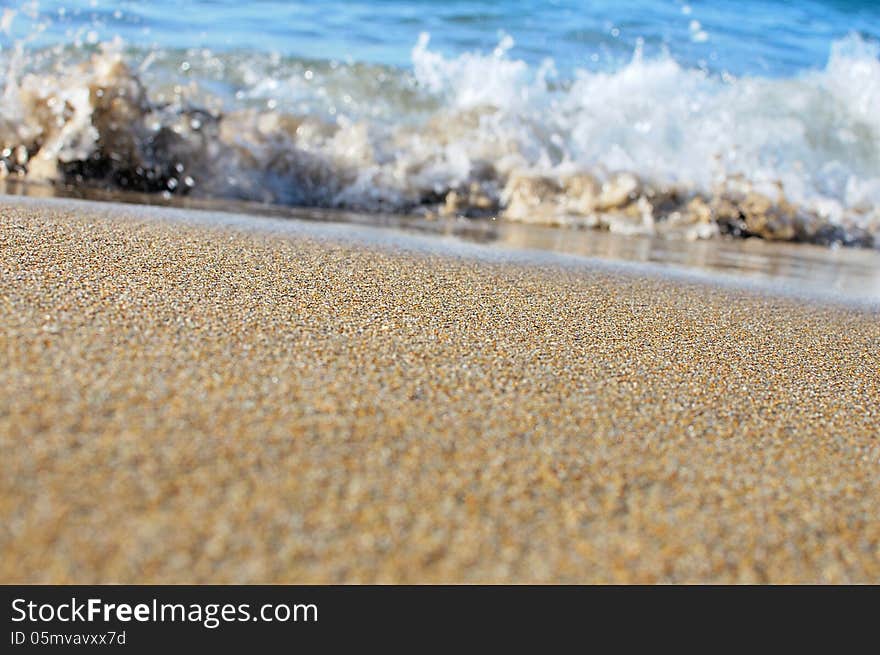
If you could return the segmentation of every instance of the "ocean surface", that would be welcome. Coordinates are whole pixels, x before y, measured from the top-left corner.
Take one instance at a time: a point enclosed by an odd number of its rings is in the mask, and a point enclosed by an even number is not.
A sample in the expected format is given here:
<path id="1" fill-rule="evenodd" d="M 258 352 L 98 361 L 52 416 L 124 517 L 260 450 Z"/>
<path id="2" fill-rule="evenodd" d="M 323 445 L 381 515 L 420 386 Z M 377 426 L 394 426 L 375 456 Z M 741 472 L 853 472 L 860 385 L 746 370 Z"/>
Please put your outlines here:
<path id="1" fill-rule="evenodd" d="M 523 1 L 237 2 L 223 0 L 130 2 L 0 1 L 0 178 L 28 184 L 137 191 L 167 197 L 220 198 L 381 214 L 449 217 L 599 228 L 613 232 L 691 241 L 729 235 L 879 248 L 880 240 L 880 2 L 850 0 L 702 2 L 643 0 L 628 2 Z"/>

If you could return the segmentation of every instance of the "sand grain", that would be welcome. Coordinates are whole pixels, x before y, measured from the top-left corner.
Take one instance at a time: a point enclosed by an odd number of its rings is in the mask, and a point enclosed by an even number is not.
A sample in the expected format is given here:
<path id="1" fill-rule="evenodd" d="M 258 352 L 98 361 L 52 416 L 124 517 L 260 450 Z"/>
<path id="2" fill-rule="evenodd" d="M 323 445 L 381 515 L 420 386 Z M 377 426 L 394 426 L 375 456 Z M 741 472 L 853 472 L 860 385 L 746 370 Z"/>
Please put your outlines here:
<path id="1" fill-rule="evenodd" d="M 876 313 L 823 306 L 692 284 L 596 271 L 492 263 L 272 234 L 241 228 L 149 219 L 134 211 L 23 205 L 3 201 L 0 235 L 0 582 L 431 582 L 880 581 L 880 322 Z"/>

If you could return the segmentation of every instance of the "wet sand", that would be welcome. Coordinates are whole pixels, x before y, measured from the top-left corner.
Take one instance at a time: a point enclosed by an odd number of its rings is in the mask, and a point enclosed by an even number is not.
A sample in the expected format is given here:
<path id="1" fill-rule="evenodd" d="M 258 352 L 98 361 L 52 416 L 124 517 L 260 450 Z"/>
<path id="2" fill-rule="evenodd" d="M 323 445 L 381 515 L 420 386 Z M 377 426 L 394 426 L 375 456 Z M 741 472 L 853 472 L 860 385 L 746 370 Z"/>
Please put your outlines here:
<path id="1" fill-rule="evenodd" d="M 288 232 L 257 221 L 210 223 L 210 216 L 120 206 L 1 199 L 0 218 L 0 582 L 880 582 L 880 313 L 638 272 L 500 260 L 410 246 L 405 239 L 357 243 L 330 227 Z"/>

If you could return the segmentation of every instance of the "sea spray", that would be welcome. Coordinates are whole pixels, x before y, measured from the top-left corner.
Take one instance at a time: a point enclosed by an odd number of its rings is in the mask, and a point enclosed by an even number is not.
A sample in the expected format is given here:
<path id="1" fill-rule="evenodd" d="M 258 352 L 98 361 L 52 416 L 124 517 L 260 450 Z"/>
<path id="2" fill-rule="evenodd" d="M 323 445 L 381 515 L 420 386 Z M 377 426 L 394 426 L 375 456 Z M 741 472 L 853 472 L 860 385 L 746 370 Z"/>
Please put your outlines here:
<path id="1" fill-rule="evenodd" d="M 788 78 L 736 77 L 682 66 L 668 54 L 647 57 L 638 45 L 630 61 L 612 71 L 576 70 L 573 75 L 561 76 L 550 59 L 534 66 L 516 58 L 513 38 L 503 35 L 494 51 L 447 57 L 431 49 L 429 35 L 423 34 L 414 45 L 410 69 L 208 50 L 145 50 L 119 42 L 44 50 L 16 46 L 0 52 L 5 80 L 0 109 L 0 174 L 34 183 L 78 185 L 379 212 L 486 217 L 695 239 L 723 233 L 776 239 L 878 246 L 880 242 L 880 74 L 877 45 L 854 35 L 833 44 L 827 67 Z"/>

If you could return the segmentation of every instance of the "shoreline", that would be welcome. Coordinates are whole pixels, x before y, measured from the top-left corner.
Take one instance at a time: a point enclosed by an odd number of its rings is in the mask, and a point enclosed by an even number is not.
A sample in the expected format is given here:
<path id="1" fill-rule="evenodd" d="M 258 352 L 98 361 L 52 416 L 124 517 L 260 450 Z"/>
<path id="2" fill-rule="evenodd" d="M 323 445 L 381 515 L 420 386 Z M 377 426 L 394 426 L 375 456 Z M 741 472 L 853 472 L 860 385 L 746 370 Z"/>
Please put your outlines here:
<path id="1" fill-rule="evenodd" d="M 78 197 L 47 187 L 30 187 L 0 193 L 0 207 L 22 205 L 46 210 L 93 211 L 106 215 L 215 227 L 227 226 L 285 238 L 303 237 L 336 241 L 392 252 L 443 256 L 495 263 L 580 270 L 599 270 L 609 274 L 664 279 L 672 282 L 726 288 L 764 296 L 872 311 L 880 310 L 880 251 L 856 248 L 836 249 L 804 243 L 773 242 L 760 239 L 725 239 L 686 241 L 640 235 L 619 235 L 606 232 L 481 219 L 451 219 L 429 220 L 415 216 L 375 215 L 339 210 L 279 206 L 248 202 L 227 202 L 219 199 L 165 200 L 141 194 L 96 193 Z M 749 264 L 738 269 L 738 262 L 747 260 Z"/>
<path id="2" fill-rule="evenodd" d="M 797 298 L 645 269 L 538 255 L 491 248 L 367 228 L 286 222 L 144 207 L 3 198 L 0 225 L 0 358 L 0 553 L 0 582 L 192 582 L 879 582 L 880 570 L 880 456 L 876 436 L 880 431 L 880 327 L 877 310 Z"/>

